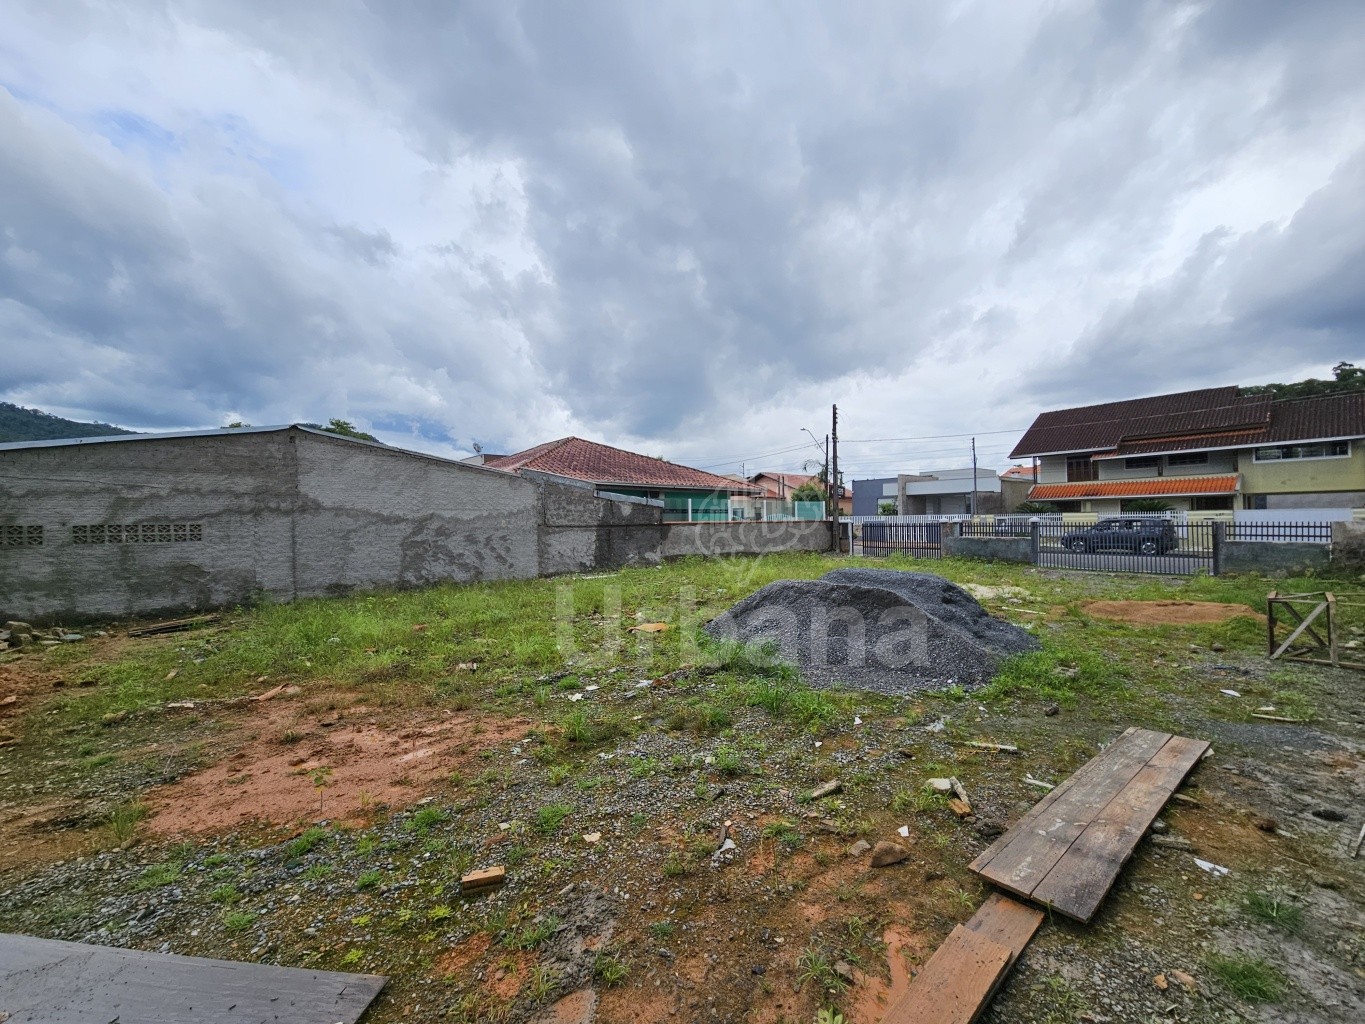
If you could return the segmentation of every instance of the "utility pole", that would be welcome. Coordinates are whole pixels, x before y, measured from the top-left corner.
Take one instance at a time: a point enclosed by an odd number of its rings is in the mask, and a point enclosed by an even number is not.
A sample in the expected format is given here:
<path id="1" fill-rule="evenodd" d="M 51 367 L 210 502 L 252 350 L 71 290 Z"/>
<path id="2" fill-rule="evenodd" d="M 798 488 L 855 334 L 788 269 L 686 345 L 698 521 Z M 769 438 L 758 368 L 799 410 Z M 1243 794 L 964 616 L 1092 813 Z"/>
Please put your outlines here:
<path id="1" fill-rule="evenodd" d="M 978 485 L 977 470 L 977 463 L 976 440 L 973 436 L 971 441 L 972 461 L 972 476 L 973 482 L 971 508 L 971 515 L 976 516 L 978 507 L 978 498 L 977 489 Z"/>
<path id="2" fill-rule="evenodd" d="M 837 403 L 832 408 L 832 430 L 830 435 L 828 448 L 830 465 L 830 474 L 827 480 L 828 493 L 832 494 L 831 532 L 834 551 L 838 552 L 840 543 L 839 526 L 839 491 L 838 484 L 839 476 L 837 451 L 838 435 L 838 416 Z"/>

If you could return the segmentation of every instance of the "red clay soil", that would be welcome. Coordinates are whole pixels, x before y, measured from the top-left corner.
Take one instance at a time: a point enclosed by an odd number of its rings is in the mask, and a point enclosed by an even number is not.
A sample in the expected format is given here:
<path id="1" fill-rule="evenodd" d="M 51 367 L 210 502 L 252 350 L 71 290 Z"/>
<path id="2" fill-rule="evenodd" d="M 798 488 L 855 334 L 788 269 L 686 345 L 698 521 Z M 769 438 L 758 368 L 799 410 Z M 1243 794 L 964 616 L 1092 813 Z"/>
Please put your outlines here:
<path id="1" fill-rule="evenodd" d="M 1081 605 L 1082 610 L 1092 617 L 1136 625 L 1203 625 L 1220 623 L 1236 616 L 1263 617 L 1246 605 L 1226 603 L 1185 601 L 1091 601 Z"/>
<path id="2" fill-rule="evenodd" d="M 254 823 L 288 826 L 324 819 L 362 823 L 381 807 L 398 808 L 418 801 L 432 784 L 472 761 L 482 749 L 524 735 L 531 723 L 523 719 L 507 719 L 453 712 L 398 731 L 378 723 L 378 714 L 364 707 L 310 714 L 299 701 L 280 699 L 266 705 L 243 724 L 256 727 L 257 733 L 227 758 L 195 774 L 149 791 L 146 801 L 152 809 L 150 830 L 162 835 L 216 832 Z"/>

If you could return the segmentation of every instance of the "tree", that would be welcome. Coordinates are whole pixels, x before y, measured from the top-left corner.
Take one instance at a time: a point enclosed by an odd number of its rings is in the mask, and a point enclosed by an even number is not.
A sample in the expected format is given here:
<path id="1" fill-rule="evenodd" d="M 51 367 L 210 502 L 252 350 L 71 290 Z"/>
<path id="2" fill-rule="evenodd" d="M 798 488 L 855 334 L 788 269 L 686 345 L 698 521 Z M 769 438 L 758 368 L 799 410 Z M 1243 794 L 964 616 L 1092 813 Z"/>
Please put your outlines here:
<path id="1" fill-rule="evenodd" d="M 812 502 L 823 502 L 827 500 L 826 491 L 814 480 L 809 480 L 793 490 L 791 496 L 791 501 Z"/>
<path id="2" fill-rule="evenodd" d="M 1323 395 L 1365 391 L 1365 367 L 1358 367 L 1349 362 L 1343 361 L 1333 366 L 1333 380 L 1322 380 L 1314 378 L 1292 383 L 1274 383 L 1240 388 L 1240 393 L 1244 395 L 1267 395 L 1282 399 L 1311 397 Z"/>
<path id="3" fill-rule="evenodd" d="M 1047 502 L 1037 501 L 1024 501 L 1017 506 L 1015 510 L 1018 514 L 1038 515 L 1053 514 L 1057 513 L 1059 510 L 1056 505 Z"/>
<path id="4" fill-rule="evenodd" d="M 883 501 L 878 503 L 878 515 L 897 515 L 897 504 L 893 501 Z"/>
<path id="5" fill-rule="evenodd" d="M 378 442 L 377 438 L 372 434 L 359 430 L 349 421 L 338 418 L 331 418 L 326 426 L 315 423 L 303 423 L 302 426 L 309 427 L 338 435 L 345 436 L 362 440 Z"/>

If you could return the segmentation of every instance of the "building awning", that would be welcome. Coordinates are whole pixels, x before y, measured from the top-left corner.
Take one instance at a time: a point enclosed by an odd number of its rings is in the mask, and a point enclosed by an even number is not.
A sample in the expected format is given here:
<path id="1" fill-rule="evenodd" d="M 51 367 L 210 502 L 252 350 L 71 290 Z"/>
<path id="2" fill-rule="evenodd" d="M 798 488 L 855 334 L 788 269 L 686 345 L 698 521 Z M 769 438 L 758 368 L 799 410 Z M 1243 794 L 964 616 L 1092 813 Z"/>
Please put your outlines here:
<path id="1" fill-rule="evenodd" d="M 1232 495 L 1238 492 L 1239 475 L 1192 477 L 1178 477 L 1117 481 L 1098 481 L 1034 485 L 1029 492 L 1029 500 L 1040 501 L 1151 497 L 1177 497 L 1203 495 Z"/>

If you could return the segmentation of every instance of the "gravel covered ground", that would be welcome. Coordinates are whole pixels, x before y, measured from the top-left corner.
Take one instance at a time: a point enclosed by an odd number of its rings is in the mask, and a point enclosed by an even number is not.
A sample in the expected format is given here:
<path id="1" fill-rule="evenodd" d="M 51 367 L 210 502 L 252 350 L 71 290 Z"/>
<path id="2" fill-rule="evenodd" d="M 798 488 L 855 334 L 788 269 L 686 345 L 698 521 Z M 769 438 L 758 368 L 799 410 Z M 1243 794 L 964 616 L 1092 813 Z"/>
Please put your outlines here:
<path id="1" fill-rule="evenodd" d="M 364 641 L 384 670 L 291 669 L 292 691 L 254 702 L 283 680 L 210 673 L 218 659 L 268 643 L 271 621 L 247 617 L 212 635 L 157 638 L 134 648 L 118 638 L 22 654 L 0 664 L 0 683 L 17 695 L 0 726 L 12 739 L 0 755 L 0 929 L 88 942 L 390 975 L 391 982 L 366 1021 L 813 1021 L 817 1008 L 837 1005 L 850 1023 L 877 1020 L 913 970 L 985 897 L 965 865 L 1043 793 L 1024 777 L 1060 782 L 1130 723 L 1212 739 L 1215 749 L 1137 852 L 1091 925 L 1048 920 L 982 1019 L 992 1023 L 1285 1021 L 1344 1024 L 1365 1019 L 1365 865 L 1348 854 L 1365 806 L 1365 730 L 1357 674 L 1265 663 L 1256 620 L 1158 630 L 1093 620 L 1070 609 L 1099 592 L 1139 598 L 1188 588 L 1196 598 L 1237 600 L 1268 587 L 1214 581 L 1162 582 L 943 563 L 956 580 L 1023 587 L 986 605 L 1043 643 L 974 695 L 957 688 L 897 695 L 803 687 L 781 669 L 696 659 L 659 595 L 684 583 L 702 592 L 701 622 L 768 581 L 739 566 L 730 582 L 705 579 L 697 565 L 621 576 L 620 625 L 669 621 L 661 634 L 629 632 L 618 649 L 602 639 L 614 605 L 583 596 L 601 581 L 575 583 L 584 612 L 577 650 L 534 673 L 512 666 L 524 653 L 469 655 L 485 628 L 460 619 L 442 636 L 430 594 L 420 612 L 396 595 L 390 639 Z M 248 792 L 257 820 L 229 826 L 161 816 L 179 788 L 223 800 Z M 332 604 L 318 603 L 288 640 L 300 667 L 351 641 Z M 390 673 L 386 642 L 416 666 L 425 644 L 451 653 L 431 686 Z M 347 753 L 390 743 L 398 770 L 363 788 Z M 923 782 L 955 774 L 969 791 L 976 814 L 958 819 Z M 474 899 L 459 895 L 461 873 L 505 864 L 507 885 Z M 903 844 L 907 859 L 876 869 L 856 842 Z M 181 686 L 168 699 L 112 704 L 116 691 Z M 268 786 L 253 778 L 263 750 L 290 769 Z M 819 576 L 830 564 L 816 557 L 773 570 Z M 1311 726 L 1257 720 L 1252 712 L 1270 706 Z M 973 740 L 1016 744 L 1015 755 L 967 747 Z M 1195 865 L 1196 856 L 1230 869 L 1216 878 Z M 549 613 L 519 605 L 518 623 Z"/>

